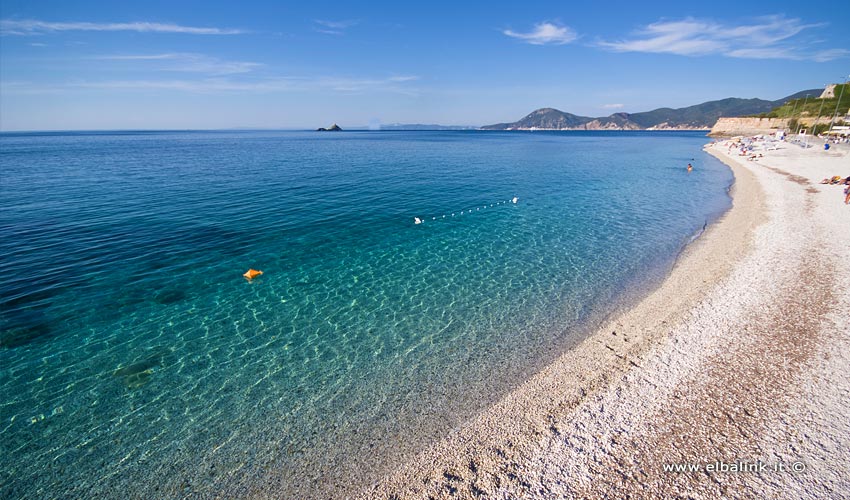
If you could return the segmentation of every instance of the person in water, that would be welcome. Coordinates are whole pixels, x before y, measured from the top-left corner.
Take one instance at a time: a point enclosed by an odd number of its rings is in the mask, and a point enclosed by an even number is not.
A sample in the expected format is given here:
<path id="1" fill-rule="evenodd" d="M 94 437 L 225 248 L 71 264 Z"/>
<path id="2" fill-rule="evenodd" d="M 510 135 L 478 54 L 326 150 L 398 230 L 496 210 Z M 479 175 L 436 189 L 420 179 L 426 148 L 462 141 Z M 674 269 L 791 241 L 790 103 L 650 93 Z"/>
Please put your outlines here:
<path id="1" fill-rule="evenodd" d="M 691 163 L 688 163 L 687 167 L 687 171 L 690 172 L 693 170 L 693 167 Z"/>

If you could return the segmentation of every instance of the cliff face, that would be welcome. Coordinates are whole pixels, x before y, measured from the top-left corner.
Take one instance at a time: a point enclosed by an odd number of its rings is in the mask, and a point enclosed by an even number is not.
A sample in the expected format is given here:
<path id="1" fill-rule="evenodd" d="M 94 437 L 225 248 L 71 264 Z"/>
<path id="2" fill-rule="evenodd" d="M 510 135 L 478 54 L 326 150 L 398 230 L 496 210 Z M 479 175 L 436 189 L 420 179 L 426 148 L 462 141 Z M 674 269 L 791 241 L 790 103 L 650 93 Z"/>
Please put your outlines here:
<path id="1" fill-rule="evenodd" d="M 643 128 L 627 119 L 616 120 L 618 119 L 594 119 L 584 125 L 583 130 L 640 130 Z"/>
<path id="2" fill-rule="evenodd" d="M 786 129 L 788 125 L 788 119 L 770 118 L 744 117 L 720 117 L 710 131 L 709 136 L 727 136 L 746 135 L 769 134 L 773 133 L 781 129 Z"/>

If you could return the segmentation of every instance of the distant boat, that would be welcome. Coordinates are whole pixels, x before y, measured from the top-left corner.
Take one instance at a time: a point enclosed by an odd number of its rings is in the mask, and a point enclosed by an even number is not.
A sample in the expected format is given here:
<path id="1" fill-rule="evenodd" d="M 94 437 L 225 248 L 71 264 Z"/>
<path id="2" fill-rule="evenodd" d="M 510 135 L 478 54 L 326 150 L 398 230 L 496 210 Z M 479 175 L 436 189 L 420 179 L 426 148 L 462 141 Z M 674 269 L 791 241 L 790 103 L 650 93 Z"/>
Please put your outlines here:
<path id="1" fill-rule="evenodd" d="M 338 125 L 334 123 L 331 127 L 327 128 L 321 127 L 316 130 L 318 131 L 342 131 L 342 130 Z"/>

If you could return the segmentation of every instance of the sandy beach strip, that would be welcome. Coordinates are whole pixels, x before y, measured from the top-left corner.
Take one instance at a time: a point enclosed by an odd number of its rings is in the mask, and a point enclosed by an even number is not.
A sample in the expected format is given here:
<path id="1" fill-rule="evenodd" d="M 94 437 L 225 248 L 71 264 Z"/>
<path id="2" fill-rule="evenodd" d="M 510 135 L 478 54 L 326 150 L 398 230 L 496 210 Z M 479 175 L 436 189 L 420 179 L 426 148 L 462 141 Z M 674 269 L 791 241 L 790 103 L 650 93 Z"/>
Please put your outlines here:
<path id="1" fill-rule="evenodd" d="M 850 155 L 846 149 L 826 151 L 783 143 L 777 149 L 755 148 L 763 157 L 751 162 L 721 141 L 705 149 L 734 170 L 733 207 L 681 255 L 668 278 L 634 308 L 604 323 L 596 332 L 497 403 L 358 496 L 364 498 L 671 498 L 850 498 L 850 418 L 850 242 L 850 207 L 843 203 L 842 187 L 817 184 L 823 177 L 850 175 Z"/>

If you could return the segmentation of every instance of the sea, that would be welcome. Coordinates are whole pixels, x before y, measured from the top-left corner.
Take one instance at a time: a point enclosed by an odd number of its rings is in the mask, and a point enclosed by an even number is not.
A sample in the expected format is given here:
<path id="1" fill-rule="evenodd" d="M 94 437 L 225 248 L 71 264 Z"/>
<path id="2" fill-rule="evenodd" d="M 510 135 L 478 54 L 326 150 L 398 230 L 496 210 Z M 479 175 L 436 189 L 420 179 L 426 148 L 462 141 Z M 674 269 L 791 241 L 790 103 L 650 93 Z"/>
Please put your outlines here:
<path id="1" fill-rule="evenodd" d="M 482 411 L 580 341 L 606 317 L 638 300 L 664 280 L 684 247 L 730 207 L 731 171 L 702 150 L 705 132 L 273 131 L 126 131 L 122 132 L 0 133 L 0 498 L 240 498 L 275 492 L 281 498 L 340 498 L 369 486 Z M 251 268 L 264 273 L 250 281 L 242 275 Z"/>

